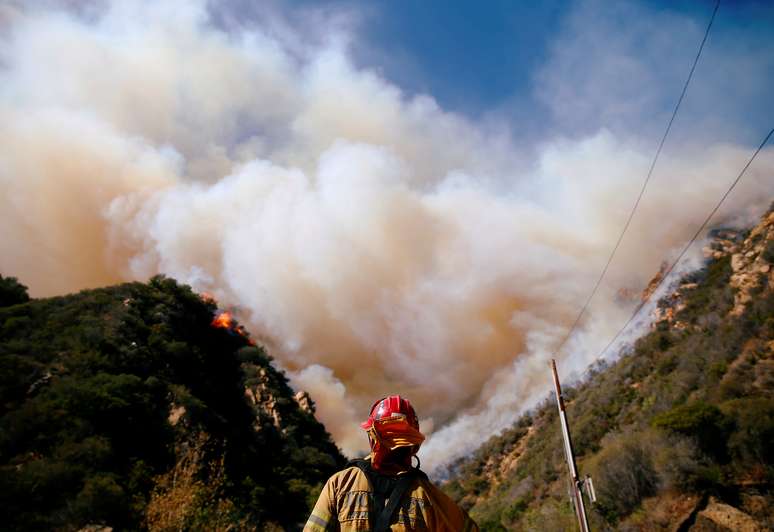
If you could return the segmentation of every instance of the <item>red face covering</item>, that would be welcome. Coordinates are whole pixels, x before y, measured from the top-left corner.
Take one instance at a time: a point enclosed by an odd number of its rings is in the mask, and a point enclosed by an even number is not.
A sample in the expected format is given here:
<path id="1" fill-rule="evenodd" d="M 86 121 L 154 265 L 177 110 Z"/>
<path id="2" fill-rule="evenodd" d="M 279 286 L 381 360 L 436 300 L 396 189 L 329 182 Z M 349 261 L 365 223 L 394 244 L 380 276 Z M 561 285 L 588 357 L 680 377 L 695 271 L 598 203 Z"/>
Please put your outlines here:
<path id="1" fill-rule="evenodd" d="M 372 454 L 372 466 L 377 470 L 383 467 L 389 454 L 399 448 L 410 447 L 411 451 L 407 456 L 409 463 L 400 465 L 410 466 L 410 458 L 415 455 L 425 438 L 422 433 L 408 422 L 405 415 L 397 414 L 390 418 L 374 421 L 368 431 Z"/>

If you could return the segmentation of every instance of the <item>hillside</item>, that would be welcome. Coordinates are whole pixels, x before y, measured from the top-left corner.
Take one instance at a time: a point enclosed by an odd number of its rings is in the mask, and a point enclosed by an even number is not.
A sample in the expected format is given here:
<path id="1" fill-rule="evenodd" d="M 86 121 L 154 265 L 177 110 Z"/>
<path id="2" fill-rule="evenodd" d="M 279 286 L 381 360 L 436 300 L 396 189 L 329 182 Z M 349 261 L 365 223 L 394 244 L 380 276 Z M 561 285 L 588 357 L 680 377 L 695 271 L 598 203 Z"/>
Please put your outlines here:
<path id="1" fill-rule="evenodd" d="M 612 364 L 597 364 L 578 385 L 566 389 L 569 421 L 581 475 L 592 474 L 598 498 L 589 515 L 593 530 L 753 531 L 774 529 L 774 497 L 771 490 L 774 479 L 774 270 L 774 213 L 767 214 L 758 226 L 743 234 L 727 231 L 715 232 L 705 268 L 684 278 L 674 293 L 660 300 L 651 332 L 638 340 L 630 351 Z M 501 434 L 492 438 L 472 456 L 455 464 L 445 490 L 469 509 L 484 530 L 577 530 L 568 495 L 567 470 L 561 445 L 560 428 L 554 398 L 549 398 Z"/>
<path id="2" fill-rule="evenodd" d="M 303 394 L 294 397 L 285 377 L 272 366 L 270 357 L 228 315 L 217 316 L 216 304 L 169 279 L 156 277 L 147 284 L 133 283 L 60 297 L 26 301 L 26 293 L 11 279 L 0 279 L 3 306 L 0 310 L 0 517 L 4 530 L 77 530 L 92 524 L 122 530 L 142 529 L 161 530 L 293 530 L 304 520 L 324 481 L 344 460 L 322 425 L 314 419 L 314 404 Z"/>
<path id="3" fill-rule="evenodd" d="M 13 530 L 149 529 L 154 530 L 297 530 L 325 479 L 345 461 L 323 427 L 314 418 L 314 404 L 306 394 L 294 394 L 269 357 L 229 315 L 219 313 L 215 303 L 168 278 L 156 277 L 146 284 L 132 283 L 61 297 L 29 300 L 22 285 L 0 277 L 0 511 L 4 527 Z M 652 330 L 615 363 L 595 365 L 580 385 L 566 388 L 569 418 L 581 472 L 593 475 L 599 500 L 590 513 L 593 530 L 765 530 L 773 528 L 774 428 L 774 214 L 747 233 L 715 231 L 705 268 L 684 278 L 674 292 L 660 301 Z M 455 464 L 445 490 L 467 507 L 484 530 L 574 530 L 555 404 L 549 397 L 510 428 L 490 440 L 472 456 Z"/>

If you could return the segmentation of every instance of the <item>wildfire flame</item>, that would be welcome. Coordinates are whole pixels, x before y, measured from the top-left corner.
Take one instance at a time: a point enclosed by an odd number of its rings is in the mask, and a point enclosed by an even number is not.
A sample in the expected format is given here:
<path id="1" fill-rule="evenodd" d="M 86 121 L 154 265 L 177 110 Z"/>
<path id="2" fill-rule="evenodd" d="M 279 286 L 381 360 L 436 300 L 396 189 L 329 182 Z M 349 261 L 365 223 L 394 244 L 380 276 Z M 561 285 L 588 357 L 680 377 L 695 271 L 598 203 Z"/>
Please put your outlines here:
<path id="1" fill-rule="evenodd" d="M 234 329 L 234 322 L 233 315 L 227 311 L 223 311 L 216 316 L 212 321 L 211 325 L 215 327 L 229 329 Z"/>
<path id="2" fill-rule="evenodd" d="M 241 325 L 238 325 L 234 319 L 233 314 L 228 311 L 223 311 L 217 314 L 211 323 L 211 326 L 218 328 L 223 328 L 236 333 L 245 338 L 250 345 L 256 345 L 254 340 L 250 339 L 248 331 Z"/>

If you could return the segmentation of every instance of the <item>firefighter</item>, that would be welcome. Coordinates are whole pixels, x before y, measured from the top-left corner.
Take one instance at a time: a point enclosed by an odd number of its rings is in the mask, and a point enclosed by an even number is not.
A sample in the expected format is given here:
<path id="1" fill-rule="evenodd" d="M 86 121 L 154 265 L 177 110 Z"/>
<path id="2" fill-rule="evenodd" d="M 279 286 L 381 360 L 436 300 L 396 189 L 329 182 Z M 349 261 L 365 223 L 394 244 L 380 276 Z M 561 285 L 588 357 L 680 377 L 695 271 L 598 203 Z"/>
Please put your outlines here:
<path id="1" fill-rule="evenodd" d="M 372 406 L 369 417 L 361 426 L 367 433 L 371 450 L 368 458 L 350 462 L 346 468 L 333 475 L 326 483 L 304 528 L 305 532 L 348 531 L 412 531 L 417 530 L 463 532 L 480 530 L 464 510 L 432 483 L 419 468 L 412 465 L 412 460 L 425 438 L 419 430 L 418 419 L 409 401 L 398 394 L 380 399 Z"/>

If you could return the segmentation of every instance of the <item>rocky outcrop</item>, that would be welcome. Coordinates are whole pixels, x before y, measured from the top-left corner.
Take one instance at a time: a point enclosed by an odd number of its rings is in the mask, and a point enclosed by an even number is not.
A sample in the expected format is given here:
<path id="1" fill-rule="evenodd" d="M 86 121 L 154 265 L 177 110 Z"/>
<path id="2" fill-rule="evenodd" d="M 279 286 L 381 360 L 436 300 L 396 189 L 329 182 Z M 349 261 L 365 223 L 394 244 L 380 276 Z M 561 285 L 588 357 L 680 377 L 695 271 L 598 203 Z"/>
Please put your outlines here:
<path id="1" fill-rule="evenodd" d="M 769 286 L 774 279 L 771 262 L 774 257 L 774 212 L 770 212 L 759 225 L 752 229 L 749 235 L 731 256 L 731 265 L 733 272 L 730 282 L 731 286 L 736 289 L 734 304 L 731 314 L 737 316 L 741 315 L 754 296 L 754 292 L 765 284 L 763 280 L 768 279 Z"/>
<path id="2" fill-rule="evenodd" d="M 295 401 L 296 401 L 301 409 L 309 414 L 314 415 L 316 412 L 316 407 L 314 402 L 308 392 L 302 390 L 297 392 L 294 396 Z"/>
<path id="3" fill-rule="evenodd" d="M 733 273 L 729 284 L 735 289 L 733 308 L 730 313 L 734 316 L 740 316 L 755 295 L 756 290 L 771 284 L 774 279 L 774 269 L 771 264 L 774 259 L 774 212 L 768 212 L 746 237 L 744 232 L 727 228 L 711 230 L 709 234 L 710 243 L 702 250 L 707 259 L 718 260 L 729 256 Z M 682 284 L 669 294 L 660 299 L 652 314 L 653 320 L 651 326 L 654 330 L 665 321 L 671 328 L 682 329 L 688 325 L 677 320 L 677 316 L 685 307 L 685 294 L 697 287 L 697 283 L 690 282 Z M 659 271 L 642 294 L 643 299 L 650 297 L 663 278 L 666 264 L 662 264 Z M 763 282 L 767 277 L 769 282 Z"/>
<path id="4" fill-rule="evenodd" d="M 706 506 L 706 499 L 696 494 L 686 494 L 672 491 L 668 491 L 658 496 L 645 499 L 642 503 L 641 511 L 620 523 L 619 530 L 657 530 L 667 532 L 682 532 L 688 530 L 695 520 L 696 514 Z"/>
<path id="5" fill-rule="evenodd" d="M 282 416 L 278 404 L 278 400 L 274 393 L 268 368 L 258 368 L 259 380 L 245 388 L 245 395 L 258 414 L 255 426 L 256 430 L 260 430 L 261 426 L 260 422 L 261 414 L 269 416 L 275 429 L 282 431 L 284 427 Z"/>
<path id="6" fill-rule="evenodd" d="M 653 320 L 651 324 L 651 328 L 656 329 L 660 323 L 665 322 L 669 323 L 671 327 L 679 330 L 685 328 L 686 324 L 676 319 L 676 315 L 685 308 L 685 296 L 688 291 L 697 288 L 698 284 L 691 282 L 680 285 L 668 295 L 660 299 L 652 314 Z"/>
<path id="7" fill-rule="evenodd" d="M 703 250 L 703 255 L 707 258 L 719 259 L 729 254 L 737 252 L 740 244 L 744 238 L 744 232 L 734 229 L 721 228 L 723 229 L 714 229 L 709 232 L 708 236 L 710 240 L 708 244 Z"/>
<path id="8" fill-rule="evenodd" d="M 186 413 L 186 410 L 184 406 L 173 403 L 170 406 L 169 411 L 168 420 L 171 426 L 176 426 L 181 420 Z"/>
<path id="9" fill-rule="evenodd" d="M 691 532 L 764 532 L 769 529 L 763 526 L 756 520 L 746 513 L 732 506 L 725 504 L 714 499 L 710 499 L 709 503 L 705 509 L 698 513 L 695 523 L 690 529 Z"/>

